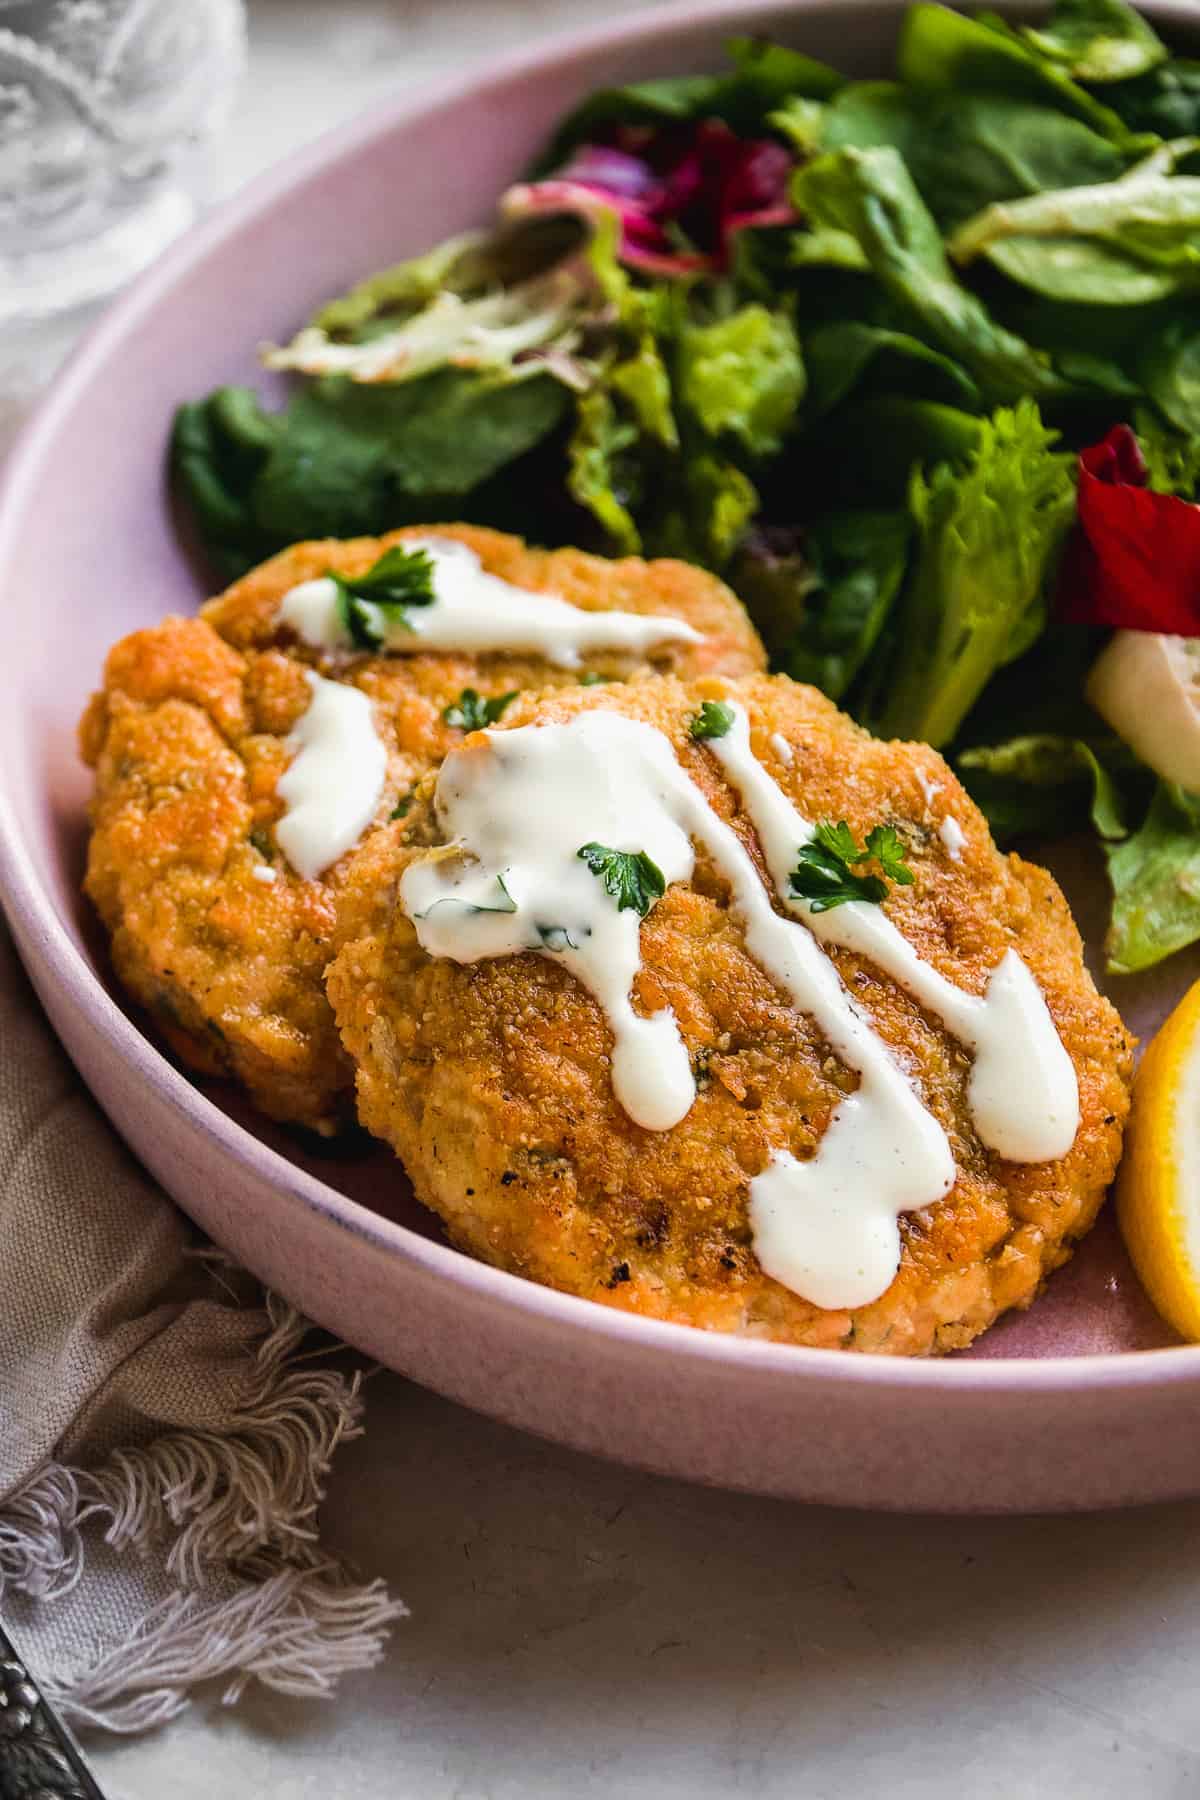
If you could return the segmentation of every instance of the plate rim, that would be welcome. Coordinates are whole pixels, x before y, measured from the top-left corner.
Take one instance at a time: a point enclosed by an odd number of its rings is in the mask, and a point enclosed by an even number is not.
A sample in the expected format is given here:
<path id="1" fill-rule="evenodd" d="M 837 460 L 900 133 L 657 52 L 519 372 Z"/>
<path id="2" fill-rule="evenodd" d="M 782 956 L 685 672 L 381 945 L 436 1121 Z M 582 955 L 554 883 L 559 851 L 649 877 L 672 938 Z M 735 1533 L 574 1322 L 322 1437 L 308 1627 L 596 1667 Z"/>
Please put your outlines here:
<path id="1" fill-rule="evenodd" d="M 719 1333 L 630 1313 L 547 1287 L 484 1263 L 373 1211 L 295 1164 L 232 1118 L 185 1076 L 117 1004 L 59 916 L 16 821 L 8 793 L 0 784 L 0 894 L 22 957 L 66 1006 L 76 1008 L 170 1109 L 283 1197 L 450 1287 L 467 1286 L 481 1302 L 540 1318 L 547 1326 L 728 1369 L 730 1376 L 859 1389 L 975 1390 L 1012 1397 L 1200 1384 L 1200 1344 L 1038 1357 L 978 1359 L 860 1355 Z M 205 216 L 133 282 L 84 334 L 21 430 L 0 471 L 0 586 L 22 514 L 22 500 L 45 471 L 46 460 L 79 395 L 144 317 L 163 305 L 211 250 L 332 163 L 353 155 L 396 128 L 534 73 L 548 72 L 605 48 L 630 49 L 646 38 L 725 23 L 745 28 L 774 14 L 833 8 L 848 15 L 899 12 L 897 0 L 677 0 L 556 36 L 508 52 L 487 66 L 445 76 L 365 109 L 263 171 Z M 1164 25 L 1196 28 L 1195 0 L 1139 0 L 1145 12 Z"/>

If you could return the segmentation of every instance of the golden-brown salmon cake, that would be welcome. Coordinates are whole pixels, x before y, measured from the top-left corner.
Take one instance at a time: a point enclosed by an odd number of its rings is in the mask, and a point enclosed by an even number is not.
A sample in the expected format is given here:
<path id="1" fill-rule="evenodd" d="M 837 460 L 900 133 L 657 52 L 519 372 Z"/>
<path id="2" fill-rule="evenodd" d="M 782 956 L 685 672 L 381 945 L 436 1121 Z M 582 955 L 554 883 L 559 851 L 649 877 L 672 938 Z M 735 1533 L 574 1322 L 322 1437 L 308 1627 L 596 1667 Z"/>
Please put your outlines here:
<path id="1" fill-rule="evenodd" d="M 479 1257 L 554 1287 L 665 1320 L 809 1345 L 914 1355 L 963 1347 L 1007 1308 L 1026 1306 L 1092 1222 L 1118 1162 L 1131 1073 L 1131 1040 L 1084 968 L 1080 939 L 1062 894 L 1045 871 L 996 850 L 983 819 L 943 760 L 929 747 L 872 740 L 816 691 L 781 677 L 752 676 L 737 681 L 657 682 L 558 692 L 516 703 L 500 728 L 561 723 L 595 707 L 657 726 L 719 818 L 730 821 L 766 884 L 761 847 L 736 791 L 689 729 L 703 698 L 737 700 L 749 715 L 752 750 L 794 807 L 810 819 L 846 820 L 859 839 L 881 822 L 899 832 L 915 880 L 889 888 L 884 911 L 921 957 L 957 987 L 977 996 L 1008 950 L 1017 950 L 1037 983 L 1078 1078 L 1081 1125 L 1062 1160 L 1028 1165 L 1004 1160 L 981 1143 L 966 1095 L 972 1060 L 940 1022 L 861 954 L 829 949 L 841 981 L 947 1135 L 958 1177 L 946 1199 L 900 1217 L 900 1271 L 882 1296 L 862 1305 L 822 1309 L 766 1275 L 755 1254 L 748 1184 L 780 1150 L 802 1160 L 816 1152 L 833 1111 L 859 1081 L 749 951 L 728 881 L 700 844 L 693 878 L 670 885 L 644 919 L 633 1003 L 642 1016 L 672 1008 L 696 1075 L 697 1097 L 681 1122 L 663 1131 L 636 1126 L 613 1095 L 611 1029 L 597 1001 L 552 955 L 514 954 L 466 964 L 425 954 L 397 895 L 402 874 L 442 842 L 431 780 L 408 817 L 376 833 L 360 851 L 344 887 L 328 987 L 346 1048 L 356 1063 L 360 1118 L 401 1156 L 419 1198 L 442 1217 L 454 1242 Z"/>
<path id="2" fill-rule="evenodd" d="M 488 570 L 521 585 L 555 592 L 584 609 L 675 616 L 704 634 L 700 642 L 665 643 L 644 658 L 604 652 L 567 671 L 532 655 L 317 654 L 277 626 L 278 603 L 289 587 L 332 568 L 350 575 L 363 571 L 397 538 L 297 545 L 245 577 L 192 620 L 168 619 L 117 644 L 81 725 L 81 750 L 97 774 L 86 887 L 112 937 L 113 960 L 120 980 L 154 1015 L 177 1054 L 200 1072 L 235 1076 L 269 1115 L 327 1132 L 353 1117 L 352 1076 L 324 996 L 323 975 L 350 851 L 314 881 L 299 878 L 280 851 L 273 830 L 283 810 L 275 787 L 290 758 L 285 741 L 309 703 L 308 667 L 365 691 L 388 754 L 388 774 L 375 819 L 386 820 L 420 779 L 465 734 L 442 716 L 466 686 L 491 694 L 532 686 L 577 685 L 584 674 L 648 676 L 663 668 L 691 672 L 761 668 L 764 654 L 738 600 L 713 576 L 678 562 L 607 561 L 568 550 L 543 554 L 499 533 L 439 525 L 435 535 L 467 542 Z"/>

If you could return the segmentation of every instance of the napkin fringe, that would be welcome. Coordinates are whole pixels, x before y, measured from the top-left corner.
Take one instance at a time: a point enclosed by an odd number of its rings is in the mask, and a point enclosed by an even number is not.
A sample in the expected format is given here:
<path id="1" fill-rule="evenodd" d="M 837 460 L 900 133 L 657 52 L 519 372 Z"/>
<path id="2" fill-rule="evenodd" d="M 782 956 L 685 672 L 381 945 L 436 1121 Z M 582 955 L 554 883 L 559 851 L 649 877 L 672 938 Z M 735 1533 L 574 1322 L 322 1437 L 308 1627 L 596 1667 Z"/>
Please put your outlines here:
<path id="1" fill-rule="evenodd" d="M 252 1677 L 291 1695 L 327 1697 L 341 1674 L 379 1661 L 389 1624 L 407 1614 L 380 1581 L 359 1585 L 317 1547 L 317 1514 L 332 1456 L 338 1445 L 362 1434 L 361 1375 L 317 1366 L 299 1349 L 311 1326 L 290 1306 L 270 1294 L 264 1301 L 264 1329 L 244 1398 L 219 1431 L 164 1432 L 144 1447 L 117 1450 L 96 1470 L 50 1461 L 0 1506 L 0 1600 L 7 1586 L 49 1604 L 75 1587 L 86 1568 L 88 1526 L 116 1553 L 158 1553 L 178 1590 L 143 1615 L 129 1634 L 92 1665 L 43 1683 L 51 1700 L 76 1724 L 132 1733 L 162 1723 L 186 1706 L 190 1687 L 216 1677 L 233 1676 L 221 1697 L 232 1705 Z"/>
<path id="2" fill-rule="evenodd" d="M 131 1734 L 164 1724 L 188 1706 L 191 1689 L 200 1683 L 232 1675 L 221 1695 L 222 1704 L 235 1704 L 252 1678 L 284 1694 L 307 1699 L 331 1699 L 342 1674 L 375 1666 L 383 1655 L 390 1625 L 408 1613 L 403 1604 L 390 1599 L 382 1579 L 363 1585 L 347 1585 L 338 1565 L 330 1561 L 316 1568 L 285 1568 L 258 1583 L 211 1601 L 187 1592 L 173 1594 L 145 1615 L 126 1641 L 72 1680 L 42 1682 L 47 1697 L 73 1727 Z"/>

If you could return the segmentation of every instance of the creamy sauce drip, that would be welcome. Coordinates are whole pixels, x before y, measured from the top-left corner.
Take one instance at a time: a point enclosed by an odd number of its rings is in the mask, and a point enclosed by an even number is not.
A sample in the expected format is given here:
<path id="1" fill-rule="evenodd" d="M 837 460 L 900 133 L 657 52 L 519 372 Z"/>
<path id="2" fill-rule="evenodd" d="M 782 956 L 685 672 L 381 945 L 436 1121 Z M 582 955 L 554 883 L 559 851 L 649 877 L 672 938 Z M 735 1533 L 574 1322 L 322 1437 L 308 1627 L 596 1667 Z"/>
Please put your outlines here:
<path id="1" fill-rule="evenodd" d="M 390 624 L 378 613 L 384 652 L 398 654 L 439 651 L 471 653 L 515 651 L 539 654 L 558 667 L 578 668 L 586 655 L 608 650 L 639 655 L 668 642 L 703 642 L 703 635 L 682 619 L 617 611 L 591 612 L 571 605 L 556 595 L 522 589 L 484 570 L 475 551 L 454 540 L 429 537 L 403 540 L 407 549 L 425 549 L 433 564 L 433 603 L 405 609 L 405 624 Z M 327 576 L 299 584 L 282 597 L 278 618 L 313 648 L 347 650 L 355 647 L 339 616 L 337 585 Z"/>
<path id="2" fill-rule="evenodd" d="M 1054 1160 L 1068 1153 L 1079 1127 L 1078 1079 L 1036 983 L 1016 951 L 1009 950 L 993 972 L 983 997 L 966 994 L 922 959 L 880 906 L 857 901 L 817 914 L 789 889 L 797 846 L 810 840 L 814 829 L 793 806 L 751 751 L 748 716 L 737 706 L 730 733 L 707 744 L 735 786 L 758 835 L 776 893 L 822 942 L 843 947 L 869 958 L 935 1016 L 975 1058 L 967 1098 L 982 1142 L 1012 1161 L 1031 1162 Z"/>
<path id="3" fill-rule="evenodd" d="M 315 879 L 353 846 L 373 819 L 383 791 L 387 768 L 386 750 L 376 731 L 370 700 L 358 689 L 305 671 L 312 698 L 286 742 L 293 759 L 275 789 L 287 808 L 275 828 L 276 840 L 291 866 L 305 879 Z"/>
<path id="4" fill-rule="evenodd" d="M 966 836 L 956 818 L 948 813 L 939 825 L 938 834 L 950 860 L 957 862 L 961 861 L 962 851 L 966 843 Z"/>
<path id="5" fill-rule="evenodd" d="M 982 1136 L 1003 1154 L 1025 1161 L 1062 1155 L 1073 1139 L 1079 1115 L 1075 1077 L 1037 987 L 1018 956 L 1006 955 L 981 999 L 963 993 L 927 966 L 877 907 L 854 905 L 815 915 L 786 892 L 797 849 L 813 833 L 750 751 L 748 719 L 739 706 L 729 735 L 707 742 L 739 792 L 761 840 L 775 890 L 796 917 L 778 913 L 749 853 L 679 764 L 667 739 L 652 727 L 607 712 L 586 712 L 566 724 L 496 732 L 447 758 L 437 784 L 437 811 L 451 848 L 405 871 L 400 898 L 427 953 L 463 962 L 527 951 L 559 960 L 597 997 L 613 1028 L 613 1091 L 632 1120 L 648 1129 L 667 1129 L 685 1116 L 694 1098 L 694 1082 L 676 1020 L 666 1007 L 644 1019 L 629 998 L 640 963 L 640 920 L 632 909 L 621 912 L 577 854 L 588 841 L 649 855 L 669 883 L 689 879 L 699 842 L 728 882 L 749 953 L 815 1027 L 860 1086 L 838 1103 L 814 1155 L 803 1161 L 780 1149 L 750 1182 L 749 1209 L 758 1260 L 769 1275 L 822 1308 L 856 1307 L 878 1298 L 892 1282 L 900 1262 L 899 1216 L 944 1199 L 957 1177 L 949 1140 L 842 981 L 818 940 L 859 948 L 930 1007 L 976 1055 L 968 1096 Z M 1050 1090 L 1040 1108 L 1036 1088 Z"/>

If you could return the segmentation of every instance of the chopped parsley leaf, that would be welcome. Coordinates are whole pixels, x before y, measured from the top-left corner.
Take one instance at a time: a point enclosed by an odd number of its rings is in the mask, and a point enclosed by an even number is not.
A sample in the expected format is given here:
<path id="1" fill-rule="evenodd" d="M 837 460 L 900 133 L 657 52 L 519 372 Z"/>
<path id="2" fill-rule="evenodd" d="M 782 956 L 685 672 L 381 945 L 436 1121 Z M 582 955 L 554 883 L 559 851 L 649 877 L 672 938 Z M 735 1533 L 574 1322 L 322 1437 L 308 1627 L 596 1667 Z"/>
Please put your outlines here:
<path id="1" fill-rule="evenodd" d="M 835 823 L 825 820 L 816 826 L 813 839 L 799 850 L 797 867 L 790 875 L 791 892 L 807 901 L 815 914 L 848 902 L 863 901 L 879 905 L 886 898 L 889 880 L 905 886 L 913 884 L 913 873 L 904 860 L 904 847 L 893 826 L 876 826 L 868 833 L 864 847 L 858 844 L 846 820 Z M 874 861 L 882 871 L 882 875 L 857 873 L 857 865 Z"/>
<path id="2" fill-rule="evenodd" d="M 733 707 L 726 702 L 705 700 L 697 713 L 692 719 L 689 727 L 691 739 L 698 741 L 720 738 L 727 735 L 734 722 L 735 715 Z"/>
<path id="3" fill-rule="evenodd" d="M 447 724 L 468 731 L 484 729 L 498 721 L 511 702 L 517 697 L 519 690 L 513 690 L 504 694 L 485 699 L 474 688 L 465 688 L 461 693 L 458 700 L 445 708 L 442 716 Z"/>
<path id="4" fill-rule="evenodd" d="M 393 545 L 362 576 L 348 576 L 330 570 L 330 577 L 337 586 L 339 618 L 356 648 L 373 649 L 381 646 L 391 628 L 411 629 L 406 608 L 431 604 L 434 600 L 434 564 L 425 549 L 408 550 L 402 545 Z"/>
<path id="5" fill-rule="evenodd" d="M 417 788 L 413 787 L 408 793 L 398 799 L 392 811 L 389 815 L 389 822 L 405 818 L 413 805 Z"/>
<path id="6" fill-rule="evenodd" d="M 580 848 L 577 855 L 602 882 L 608 895 L 616 901 L 619 910 L 632 909 L 644 918 L 665 891 L 665 882 L 661 871 L 644 851 L 625 852 L 612 849 L 592 841 Z"/>
<path id="7" fill-rule="evenodd" d="M 588 671 L 579 677 L 579 685 L 587 687 L 605 683 L 609 678 L 596 671 Z"/>

